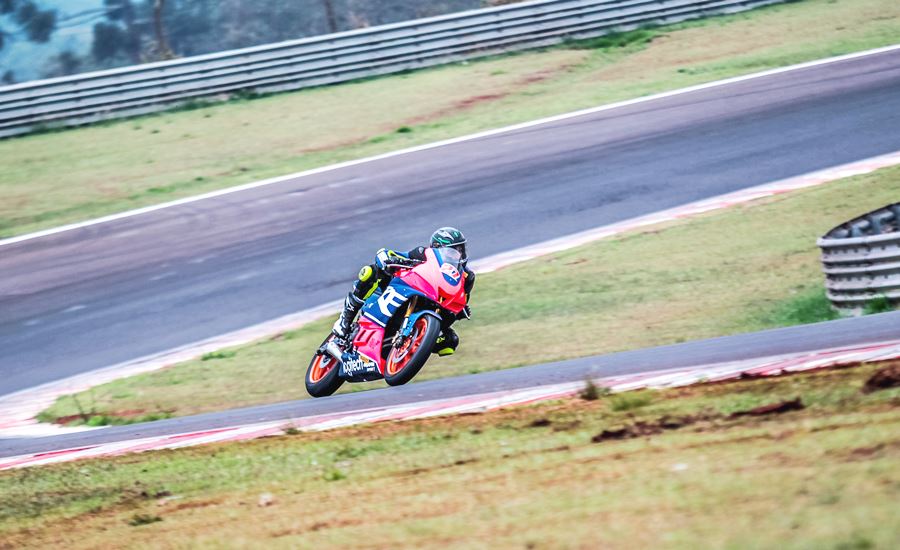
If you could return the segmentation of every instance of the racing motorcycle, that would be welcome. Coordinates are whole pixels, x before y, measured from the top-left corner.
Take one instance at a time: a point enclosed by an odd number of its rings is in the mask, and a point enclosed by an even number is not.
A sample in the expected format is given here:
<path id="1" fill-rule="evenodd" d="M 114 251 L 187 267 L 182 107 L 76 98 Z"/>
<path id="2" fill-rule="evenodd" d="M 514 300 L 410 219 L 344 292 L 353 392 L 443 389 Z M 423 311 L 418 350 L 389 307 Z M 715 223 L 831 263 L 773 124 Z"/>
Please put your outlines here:
<path id="1" fill-rule="evenodd" d="M 375 293 L 366 300 L 357 322 L 353 324 L 345 342 L 331 333 L 316 351 L 308 367 L 305 379 L 306 389 L 312 397 L 330 396 L 345 382 L 365 382 L 383 378 L 391 386 L 406 384 L 418 373 L 428 359 L 441 332 L 466 306 L 460 252 L 450 247 L 425 249 L 425 261 L 403 260 L 388 267 L 396 270 L 391 282 L 382 293 Z"/>

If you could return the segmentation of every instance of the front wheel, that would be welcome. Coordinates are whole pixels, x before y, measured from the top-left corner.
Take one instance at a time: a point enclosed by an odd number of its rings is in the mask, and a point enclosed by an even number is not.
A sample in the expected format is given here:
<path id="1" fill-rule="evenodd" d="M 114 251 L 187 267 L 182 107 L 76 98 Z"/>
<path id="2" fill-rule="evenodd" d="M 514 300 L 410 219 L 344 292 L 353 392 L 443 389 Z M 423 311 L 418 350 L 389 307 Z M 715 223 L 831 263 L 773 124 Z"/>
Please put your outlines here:
<path id="1" fill-rule="evenodd" d="M 429 357 L 436 340 L 440 333 L 440 321 L 434 317 L 426 314 L 421 316 L 415 321 L 411 333 L 400 346 L 393 347 L 388 357 L 385 369 L 385 381 L 390 385 L 395 386 L 407 383 L 418 373 Z"/>
<path id="2" fill-rule="evenodd" d="M 342 385 L 344 381 L 339 375 L 338 361 L 333 357 L 324 351 L 322 352 L 317 352 L 313 357 L 306 372 L 305 383 L 307 391 L 312 397 L 322 397 L 332 395 Z M 327 343 L 334 338 L 333 334 L 323 341 L 322 348 Z"/>

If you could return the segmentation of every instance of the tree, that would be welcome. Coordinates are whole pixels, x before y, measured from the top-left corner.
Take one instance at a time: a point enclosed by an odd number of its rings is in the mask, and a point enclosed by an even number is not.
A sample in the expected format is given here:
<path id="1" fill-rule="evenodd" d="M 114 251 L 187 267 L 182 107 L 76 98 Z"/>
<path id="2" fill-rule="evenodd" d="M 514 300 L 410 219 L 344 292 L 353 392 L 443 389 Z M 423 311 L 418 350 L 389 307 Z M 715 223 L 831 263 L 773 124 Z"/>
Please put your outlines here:
<path id="1" fill-rule="evenodd" d="M 0 49 L 20 33 L 24 33 L 25 37 L 31 42 L 42 43 L 48 42 L 56 28 L 57 20 L 56 9 L 43 9 L 33 0 L 0 0 Z"/>
<path id="2" fill-rule="evenodd" d="M 338 30 L 337 18 L 332 0 L 322 0 L 324 5 L 325 12 L 329 30 L 330 33 L 336 33 Z"/>
<path id="3" fill-rule="evenodd" d="M 94 25 L 93 34 L 92 54 L 95 60 L 101 63 L 121 64 L 114 61 L 123 56 L 131 63 L 142 63 L 142 47 L 144 35 L 148 32 L 149 26 L 138 19 L 138 9 L 131 0 L 104 0 L 105 16 L 106 21 L 100 22 Z"/>
<path id="4" fill-rule="evenodd" d="M 70 50 L 65 50 L 52 58 L 47 65 L 44 71 L 44 77 L 57 77 L 75 74 L 81 71 L 82 63 L 82 59 Z"/>
<path id="5" fill-rule="evenodd" d="M 166 38 L 163 19 L 163 12 L 165 5 L 165 0 L 154 0 L 153 12 L 154 22 L 154 27 L 156 42 L 156 51 L 158 59 L 171 59 L 175 57 L 168 44 Z"/>

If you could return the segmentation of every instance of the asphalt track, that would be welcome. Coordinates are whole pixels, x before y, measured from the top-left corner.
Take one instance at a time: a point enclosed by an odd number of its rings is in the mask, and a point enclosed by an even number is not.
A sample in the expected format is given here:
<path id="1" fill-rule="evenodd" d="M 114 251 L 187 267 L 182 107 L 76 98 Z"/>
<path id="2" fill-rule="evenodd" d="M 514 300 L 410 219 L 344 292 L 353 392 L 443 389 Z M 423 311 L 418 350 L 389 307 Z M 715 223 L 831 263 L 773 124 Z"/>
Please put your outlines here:
<path id="1" fill-rule="evenodd" d="M 400 387 L 345 394 L 319 399 L 310 399 L 220 412 L 134 425 L 104 428 L 99 430 L 41 438 L 0 440 L 0 457 L 50 451 L 104 443 L 271 421 L 294 419 L 310 416 L 413 403 L 429 400 L 474 395 L 482 393 L 585 380 L 591 378 L 631 374 L 663 369 L 692 366 L 898 339 L 900 335 L 900 311 L 884 314 L 760 332 L 606 355 L 416 383 Z M 440 361 L 431 361 L 425 368 L 440 368 Z"/>
<path id="2" fill-rule="evenodd" d="M 900 149 L 900 50 L 783 73 L 384 159 L 0 247 L 0 395 L 192 342 L 340 298 L 355 272 L 381 246 L 410 247 L 423 242 L 436 225 L 455 224 L 469 235 L 473 256 L 491 254 L 735 190 Z"/>

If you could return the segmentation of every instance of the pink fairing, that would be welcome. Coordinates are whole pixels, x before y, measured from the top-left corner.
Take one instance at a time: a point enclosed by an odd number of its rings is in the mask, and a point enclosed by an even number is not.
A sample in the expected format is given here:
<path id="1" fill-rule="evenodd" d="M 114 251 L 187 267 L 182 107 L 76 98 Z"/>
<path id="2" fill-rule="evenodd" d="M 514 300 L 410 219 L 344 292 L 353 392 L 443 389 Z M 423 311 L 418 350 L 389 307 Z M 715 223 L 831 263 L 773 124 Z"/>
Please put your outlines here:
<path id="1" fill-rule="evenodd" d="M 354 345 L 362 356 L 363 355 L 376 362 L 380 373 L 384 375 L 384 361 L 381 355 L 381 351 L 384 334 L 384 328 L 380 326 L 364 316 L 361 316 L 359 320 L 359 330 L 354 339 Z"/>
<path id="2" fill-rule="evenodd" d="M 397 276 L 409 286 L 418 290 L 434 301 L 454 313 L 459 313 L 467 303 L 464 290 L 464 275 L 450 264 L 440 264 L 433 249 L 425 250 L 426 261 L 408 270 L 402 270 Z M 452 279 L 456 279 L 456 283 L 452 283 L 445 278 L 445 273 Z"/>

